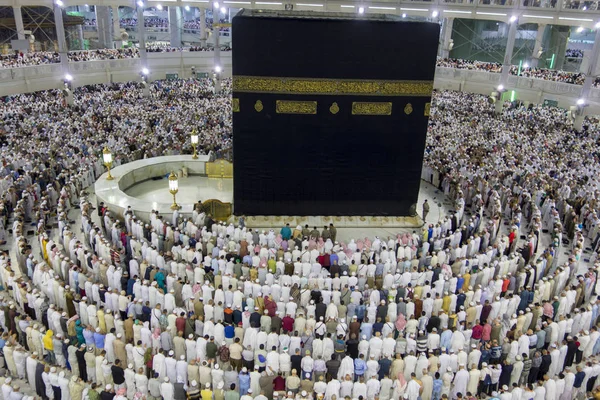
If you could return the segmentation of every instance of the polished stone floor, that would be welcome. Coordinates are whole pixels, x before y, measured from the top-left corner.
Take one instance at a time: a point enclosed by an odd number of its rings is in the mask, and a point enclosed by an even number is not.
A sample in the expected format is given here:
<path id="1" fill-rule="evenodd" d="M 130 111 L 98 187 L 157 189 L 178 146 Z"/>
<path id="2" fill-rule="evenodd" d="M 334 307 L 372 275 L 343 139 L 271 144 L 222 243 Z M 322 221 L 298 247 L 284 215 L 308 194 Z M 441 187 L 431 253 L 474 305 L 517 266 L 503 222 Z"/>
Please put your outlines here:
<path id="1" fill-rule="evenodd" d="M 233 202 L 233 179 L 208 178 L 201 176 L 189 176 L 188 178 L 179 178 L 179 191 L 177 194 L 177 202 L 181 204 L 198 202 L 198 200 L 217 199 L 223 202 Z M 172 202 L 172 196 L 169 191 L 168 181 L 165 177 L 159 180 L 149 180 L 136 184 L 125 191 L 128 195 L 147 201 L 151 201 L 157 203 L 168 203 Z"/>

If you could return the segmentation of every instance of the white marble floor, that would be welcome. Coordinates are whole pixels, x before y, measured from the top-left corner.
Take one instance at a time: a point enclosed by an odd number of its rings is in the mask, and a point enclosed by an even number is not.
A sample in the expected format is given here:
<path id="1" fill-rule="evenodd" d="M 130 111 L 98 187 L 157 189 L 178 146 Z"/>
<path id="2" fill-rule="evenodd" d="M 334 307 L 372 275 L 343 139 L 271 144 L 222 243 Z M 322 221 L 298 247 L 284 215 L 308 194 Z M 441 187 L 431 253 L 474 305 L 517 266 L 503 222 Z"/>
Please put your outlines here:
<path id="1" fill-rule="evenodd" d="M 224 202 L 233 202 L 233 179 L 229 179 L 209 178 L 201 176 L 190 176 L 186 178 L 179 179 L 179 191 L 177 194 L 177 202 L 181 204 L 198 202 L 198 200 L 217 199 Z M 147 180 L 131 187 L 125 191 L 127 195 L 143 200 L 159 203 L 169 203 L 173 200 L 168 188 L 168 180 L 164 178 L 159 180 Z"/>

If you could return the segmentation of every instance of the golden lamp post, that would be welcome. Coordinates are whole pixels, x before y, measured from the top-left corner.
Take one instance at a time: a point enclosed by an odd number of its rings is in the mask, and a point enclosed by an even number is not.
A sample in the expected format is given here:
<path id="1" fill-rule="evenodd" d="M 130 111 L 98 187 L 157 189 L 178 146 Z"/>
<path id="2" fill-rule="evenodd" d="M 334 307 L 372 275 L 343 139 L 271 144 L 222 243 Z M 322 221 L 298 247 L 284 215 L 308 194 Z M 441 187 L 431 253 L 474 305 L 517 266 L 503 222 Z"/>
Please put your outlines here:
<path id="1" fill-rule="evenodd" d="M 173 210 L 177 210 L 181 207 L 176 203 L 176 195 L 178 191 L 178 176 L 173 173 L 175 172 L 171 172 L 168 179 L 169 179 L 169 191 L 173 196 L 173 203 L 170 208 Z"/>
<path id="2" fill-rule="evenodd" d="M 193 154 L 192 158 L 195 159 L 199 158 L 198 157 L 196 150 L 197 144 L 198 146 L 199 137 L 196 130 L 194 129 L 191 134 L 190 139 L 191 137 L 191 144 L 193 148 Z"/>
<path id="3" fill-rule="evenodd" d="M 112 180 L 114 179 L 110 172 L 110 168 L 111 168 L 113 160 L 112 155 L 109 149 L 105 146 L 103 150 L 103 161 L 108 170 L 107 180 Z"/>

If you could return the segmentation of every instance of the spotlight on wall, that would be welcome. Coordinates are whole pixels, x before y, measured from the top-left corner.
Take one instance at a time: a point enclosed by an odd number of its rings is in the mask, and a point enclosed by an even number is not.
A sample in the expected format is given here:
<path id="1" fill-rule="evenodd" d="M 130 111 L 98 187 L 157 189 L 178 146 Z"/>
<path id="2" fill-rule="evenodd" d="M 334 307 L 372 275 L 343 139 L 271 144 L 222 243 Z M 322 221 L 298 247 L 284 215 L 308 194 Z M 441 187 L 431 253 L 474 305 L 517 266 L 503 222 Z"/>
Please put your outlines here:
<path id="1" fill-rule="evenodd" d="M 585 100 L 582 98 L 581 98 L 577 100 L 576 104 L 580 106 L 584 105 L 585 104 Z"/>
<path id="2" fill-rule="evenodd" d="M 222 7 L 221 6 L 220 11 L 222 14 L 226 14 L 227 13 L 227 9 L 224 7 Z"/>
<path id="3" fill-rule="evenodd" d="M 595 29 L 600 29 L 600 22 L 597 22 L 595 25 Z"/>
<path id="4" fill-rule="evenodd" d="M 365 13 L 364 12 L 364 7 L 359 7 L 358 9 L 358 13 L 361 14 Z"/>
<path id="5" fill-rule="evenodd" d="M 433 18 L 437 18 L 439 14 L 439 13 L 437 10 L 432 12 L 432 16 Z"/>
<path id="6" fill-rule="evenodd" d="M 137 1 L 137 6 L 141 8 L 145 7 L 144 6 L 144 5 L 143 1 L 139 0 L 141 1 Z"/>
<path id="7" fill-rule="evenodd" d="M 214 8 L 218 9 L 219 7 L 219 2 L 215 1 L 213 4 Z"/>
<path id="8" fill-rule="evenodd" d="M 517 21 L 517 17 L 513 15 L 509 20 L 510 23 L 513 23 Z"/>
<path id="9" fill-rule="evenodd" d="M 189 6 L 185 6 L 185 11 L 190 11 L 190 7 Z"/>
<path id="10" fill-rule="evenodd" d="M 504 91 L 504 87 L 502 84 L 497 87 L 497 91 L 501 92 Z"/>
<path id="11" fill-rule="evenodd" d="M 64 78 L 65 81 L 67 82 L 71 82 L 73 79 L 72 75 L 68 74 L 66 74 Z"/>
<path id="12" fill-rule="evenodd" d="M 141 71 L 142 74 L 144 75 L 148 75 L 150 71 L 149 70 L 148 68 L 143 68 Z"/>
<path id="13" fill-rule="evenodd" d="M 402 16 L 402 18 L 406 18 L 407 14 L 405 13 L 403 13 Z"/>
<path id="14" fill-rule="evenodd" d="M 217 65 L 214 69 L 217 74 L 220 73 L 221 73 L 222 69 L 221 67 Z"/>
<path id="15" fill-rule="evenodd" d="M 584 31 L 584 29 L 581 25 L 580 27 L 578 27 L 576 31 L 578 32 L 576 33 L 580 33 Z"/>
<path id="16" fill-rule="evenodd" d="M 160 4 L 159 4 L 156 6 L 157 10 L 161 11 L 163 10 L 163 6 Z"/>
<path id="17" fill-rule="evenodd" d="M 529 64 L 528 63 L 524 63 L 526 64 L 523 64 L 523 68 L 525 69 L 529 68 Z"/>
<path id="18" fill-rule="evenodd" d="M 64 5 L 63 1 L 61 0 L 56 0 L 55 4 L 60 7 L 63 7 Z"/>

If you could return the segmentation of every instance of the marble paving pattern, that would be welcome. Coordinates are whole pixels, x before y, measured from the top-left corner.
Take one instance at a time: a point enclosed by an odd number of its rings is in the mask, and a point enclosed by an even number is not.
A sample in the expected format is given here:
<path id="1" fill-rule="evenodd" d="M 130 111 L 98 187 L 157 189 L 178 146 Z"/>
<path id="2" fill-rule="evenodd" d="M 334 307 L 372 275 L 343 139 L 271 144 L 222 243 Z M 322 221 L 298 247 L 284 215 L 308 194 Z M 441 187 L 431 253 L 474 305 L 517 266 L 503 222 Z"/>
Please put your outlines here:
<path id="1" fill-rule="evenodd" d="M 179 191 L 177 194 L 177 203 L 193 204 L 199 200 L 217 199 L 223 202 L 233 202 L 233 179 L 229 179 L 209 178 L 201 176 L 190 176 L 186 178 L 179 179 Z M 168 190 L 168 181 L 165 177 L 159 180 L 148 180 L 134 185 L 125 191 L 126 194 L 141 200 L 159 203 L 168 203 L 172 202 L 172 196 Z"/>

